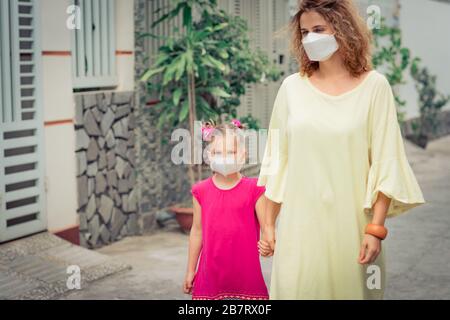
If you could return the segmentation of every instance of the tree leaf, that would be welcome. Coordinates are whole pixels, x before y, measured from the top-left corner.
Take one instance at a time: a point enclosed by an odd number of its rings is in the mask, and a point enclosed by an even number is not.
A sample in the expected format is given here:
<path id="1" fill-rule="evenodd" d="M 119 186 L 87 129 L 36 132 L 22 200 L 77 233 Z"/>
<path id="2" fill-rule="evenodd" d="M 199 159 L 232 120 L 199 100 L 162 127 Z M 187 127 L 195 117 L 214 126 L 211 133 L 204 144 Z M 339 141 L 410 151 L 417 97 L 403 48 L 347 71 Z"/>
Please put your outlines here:
<path id="1" fill-rule="evenodd" d="M 183 10 L 183 24 L 185 27 L 190 29 L 192 25 L 192 8 L 189 6 L 185 6 Z"/>
<path id="2" fill-rule="evenodd" d="M 173 103 L 175 106 L 179 106 L 177 105 L 179 104 L 182 93 L 182 88 L 178 88 L 174 91 L 173 96 Z"/>
<path id="3" fill-rule="evenodd" d="M 166 121 L 167 112 L 165 111 L 163 111 L 160 116 L 158 120 L 157 126 L 158 130 L 159 128 L 160 130 Z"/>
<path id="4" fill-rule="evenodd" d="M 210 106 L 207 102 L 202 96 L 198 95 L 196 100 L 199 107 L 206 115 L 208 117 L 213 117 L 218 115 L 218 113 L 210 107 Z"/>
<path id="5" fill-rule="evenodd" d="M 210 93 L 217 96 L 227 98 L 231 97 L 231 95 L 226 92 L 222 89 L 218 87 L 214 87 L 209 89 Z"/>
<path id="6" fill-rule="evenodd" d="M 179 122 L 183 122 L 186 118 L 189 112 L 189 102 L 188 100 L 184 100 L 179 114 Z"/>
<path id="7" fill-rule="evenodd" d="M 230 58 L 229 57 L 229 55 L 227 51 L 222 49 L 223 50 L 219 50 L 218 52 L 221 58 L 226 59 Z"/>
<path id="8" fill-rule="evenodd" d="M 146 82 L 147 81 L 152 77 L 157 74 L 161 72 L 166 68 L 164 67 L 158 67 L 160 68 L 151 69 L 147 70 L 143 75 L 140 80 Z"/>
<path id="9" fill-rule="evenodd" d="M 185 53 L 180 57 L 180 61 L 177 64 L 176 71 L 175 80 L 178 81 L 184 73 L 185 72 L 186 64 L 186 53 Z"/>
<path id="10" fill-rule="evenodd" d="M 229 25 L 227 22 L 223 22 L 225 23 L 222 23 L 212 28 L 212 32 L 215 32 L 221 30 L 225 28 Z"/>

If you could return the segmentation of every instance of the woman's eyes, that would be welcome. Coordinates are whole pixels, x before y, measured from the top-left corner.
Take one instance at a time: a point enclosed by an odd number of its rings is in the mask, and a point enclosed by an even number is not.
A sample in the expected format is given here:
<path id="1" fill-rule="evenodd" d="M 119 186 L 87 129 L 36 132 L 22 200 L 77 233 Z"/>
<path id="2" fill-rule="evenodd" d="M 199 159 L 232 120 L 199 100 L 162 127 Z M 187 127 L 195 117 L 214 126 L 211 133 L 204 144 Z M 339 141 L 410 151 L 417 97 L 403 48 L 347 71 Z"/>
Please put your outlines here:
<path id="1" fill-rule="evenodd" d="M 313 29 L 312 32 L 317 33 L 321 33 L 325 31 L 325 29 L 323 28 L 315 28 L 317 29 Z M 306 35 L 310 32 L 306 31 L 303 31 L 302 34 L 303 37 L 308 36 Z"/>

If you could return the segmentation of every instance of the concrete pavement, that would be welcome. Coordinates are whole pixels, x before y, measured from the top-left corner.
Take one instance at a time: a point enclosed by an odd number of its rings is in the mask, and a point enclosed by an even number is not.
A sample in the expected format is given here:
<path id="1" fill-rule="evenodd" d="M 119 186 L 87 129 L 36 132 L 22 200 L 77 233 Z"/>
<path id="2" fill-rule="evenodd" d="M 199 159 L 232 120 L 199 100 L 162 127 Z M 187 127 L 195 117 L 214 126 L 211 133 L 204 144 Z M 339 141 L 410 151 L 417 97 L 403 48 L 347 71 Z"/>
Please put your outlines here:
<path id="1" fill-rule="evenodd" d="M 386 221 L 390 234 L 385 243 L 388 285 L 385 294 L 385 299 L 450 299 L 450 137 L 445 137 L 430 143 L 429 147 L 425 152 L 409 144 L 406 145 L 409 160 L 418 179 L 427 203 L 403 215 Z M 96 251 L 123 261 L 132 266 L 132 270 L 113 275 L 89 285 L 81 290 L 75 290 L 59 297 L 63 299 L 191 299 L 180 291 L 186 267 L 188 236 L 175 228 L 148 235 L 129 237 Z M 271 259 L 261 258 L 266 283 L 269 284 L 270 277 Z"/>

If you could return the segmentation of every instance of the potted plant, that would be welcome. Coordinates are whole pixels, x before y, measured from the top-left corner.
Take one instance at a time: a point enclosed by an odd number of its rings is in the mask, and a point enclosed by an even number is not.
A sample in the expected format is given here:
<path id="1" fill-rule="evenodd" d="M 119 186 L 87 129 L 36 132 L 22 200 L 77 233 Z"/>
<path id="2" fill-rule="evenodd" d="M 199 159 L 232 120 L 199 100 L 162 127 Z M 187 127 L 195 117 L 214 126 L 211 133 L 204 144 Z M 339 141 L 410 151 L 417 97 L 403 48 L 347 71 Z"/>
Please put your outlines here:
<path id="1" fill-rule="evenodd" d="M 420 147 L 424 149 L 426 148 L 430 134 L 436 134 L 438 123 L 438 115 L 443 106 L 445 106 L 450 99 L 450 96 L 446 96 L 441 93 L 437 92 L 436 85 L 436 76 L 430 74 L 427 68 L 419 66 L 420 58 L 415 58 L 411 66 L 410 71 L 415 83 L 416 88 L 419 96 L 419 104 L 420 116 L 412 122 L 413 133 L 408 135 L 407 138 Z"/>
<path id="2" fill-rule="evenodd" d="M 152 66 L 145 71 L 141 78 L 147 85 L 149 93 L 158 93 L 159 102 L 152 107 L 159 114 L 158 127 L 178 128 L 187 122 L 191 137 L 202 133 L 194 132 L 195 120 L 214 119 L 217 123 L 224 119 L 235 118 L 240 101 L 239 97 L 246 93 L 246 84 L 279 79 L 281 73 L 262 51 L 251 51 L 247 25 L 243 19 L 232 16 L 217 8 L 216 0 L 191 0 L 187 1 L 173 0 L 169 11 L 152 24 L 152 28 L 162 22 L 182 15 L 182 30 L 175 28 L 172 36 L 163 36 L 147 33 L 140 36 L 164 39 L 164 45 L 159 47 Z M 192 206 L 182 202 L 171 207 L 181 225 L 187 220 L 192 221 Z M 191 186 L 202 178 L 205 164 L 195 165 L 192 160 L 187 169 Z M 198 21 L 194 21 L 194 11 L 201 13 Z M 159 81 L 154 81 L 154 77 L 159 77 Z"/>

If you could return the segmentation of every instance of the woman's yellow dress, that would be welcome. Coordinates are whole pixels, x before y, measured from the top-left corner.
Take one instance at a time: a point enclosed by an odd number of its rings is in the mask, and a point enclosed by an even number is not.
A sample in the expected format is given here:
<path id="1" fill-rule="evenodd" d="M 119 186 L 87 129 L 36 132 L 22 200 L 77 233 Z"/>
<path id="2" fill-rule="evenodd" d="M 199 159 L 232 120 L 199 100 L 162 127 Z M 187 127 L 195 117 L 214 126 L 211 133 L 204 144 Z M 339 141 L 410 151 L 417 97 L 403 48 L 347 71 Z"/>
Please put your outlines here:
<path id="1" fill-rule="evenodd" d="M 282 204 L 278 222 L 270 288 L 270 299 L 378 299 L 383 297 L 385 284 L 384 259 L 383 251 L 372 265 L 360 265 L 357 260 L 366 224 L 371 222 L 372 208 L 380 191 L 392 199 L 388 212 L 388 219 L 425 202 L 420 188 L 406 157 L 396 111 L 393 93 L 385 76 L 373 69 L 356 88 L 337 96 L 326 94 L 314 86 L 307 77 L 297 73 L 289 75 L 283 80 L 275 100 L 258 185 L 266 185 L 265 195 L 270 199 Z"/>

